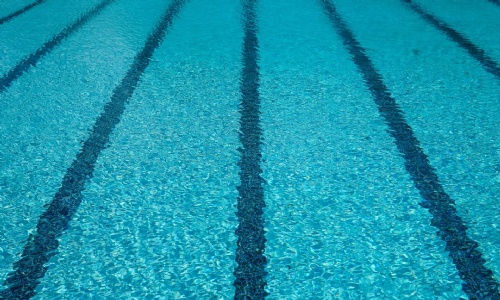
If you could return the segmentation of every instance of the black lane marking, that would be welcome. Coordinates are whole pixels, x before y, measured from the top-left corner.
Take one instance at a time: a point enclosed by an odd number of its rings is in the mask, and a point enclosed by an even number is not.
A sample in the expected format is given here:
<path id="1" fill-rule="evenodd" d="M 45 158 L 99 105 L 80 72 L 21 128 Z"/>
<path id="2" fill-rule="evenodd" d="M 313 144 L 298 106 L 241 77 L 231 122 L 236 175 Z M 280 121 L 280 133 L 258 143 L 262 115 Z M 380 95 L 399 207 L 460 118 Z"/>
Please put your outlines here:
<path id="1" fill-rule="evenodd" d="M 14 271 L 9 274 L 4 284 L 8 287 L 0 293 L 0 299 L 28 299 L 35 295 L 34 290 L 45 273 L 47 269 L 44 265 L 56 254 L 58 246 L 57 238 L 66 230 L 72 217 L 80 205 L 86 181 L 92 177 L 96 161 L 101 152 L 109 142 L 109 136 L 118 123 L 142 75 L 147 67 L 154 52 L 164 39 L 166 32 L 181 9 L 186 0 L 173 0 L 160 21 L 148 37 L 142 50 L 135 57 L 133 63 L 120 83 L 114 90 L 110 101 L 105 105 L 104 110 L 97 119 L 87 139 L 63 178 L 62 185 L 54 197 L 47 210 L 40 216 L 35 235 L 30 237 L 23 250 L 22 258 L 14 264 Z"/>
<path id="2" fill-rule="evenodd" d="M 40 59 L 49 53 L 65 39 L 80 28 L 91 19 L 96 16 L 105 8 L 114 2 L 116 0 L 105 0 L 99 4 L 78 19 L 40 47 L 37 51 L 24 58 L 13 68 L 1 77 L 0 78 L 0 93 L 4 92 L 12 83 L 12 82 L 25 73 L 32 67 L 36 66 Z"/>
<path id="3" fill-rule="evenodd" d="M 2 18 L 0 18 L 0 25 L 1 25 L 11 20 L 20 15 L 37 6 L 41 4 L 47 0 L 38 0 L 34 2 Z"/>
<path id="4" fill-rule="evenodd" d="M 259 48 L 257 35 L 258 31 L 256 9 L 257 0 L 242 0 L 244 36 L 242 55 L 243 68 L 240 83 L 241 96 L 240 113 L 240 127 L 239 138 L 242 146 L 238 150 L 241 155 L 239 163 L 240 186 L 237 187 L 239 194 L 237 202 L 237 215 L 239 224 L 236 230 L 237 240 L 236 258 L 237 266 L 234 272 L 236 278 L 233 284 L 236 288 L 234 299 L 264 299 L 268 294 L 265 290 L 267 273 L 266 268 L 267 260 L 264 254 L 266 242 L 264 227 L 263 210 L 265 206 L 263 186 L 264 181 L 261 175 L 262 171 L 260 163 L 262 157 L 261 148 L 262 130 L 260 126 L 260 96 L 259 92 L 260 78 L 258 62 L 259 58 L 258 49 Z"/>
<path id="5" fill-rule="evenodd" d="M 485 261 L 477 248 L 479 244 L 467 236 L 467 227 L 458 215 L 454 206 L 455 202 L 444 190 L 427 156 L 422 149 L 410 126 L 406 122 L 403 112 L 390 93 L 364 49 L 356 39 L 346 23 L 337 12 L 335 7 L 330 0 L 319 0 L 326 14 L 342 39 L 343 43 L 351 55 L 374 99 L 380 114 L 384 119 L 389 128 L 388 132 L 394 139 L 397 147 L 405 161 L 405 167 L 424 201 L 420 205 L 428 210 L 432 214 L 431 224 L 438 229 L 437 233 L 446 244 L 446 248 L 455 265 L 463 282 L 463 290 L 470 299 L 500 299 L 498 288 L 499 284 L 493 279 L 492 271 L 485 267 Z"/>
<path id="6" fill-rule="evenodd" d="M 497 77 L 497 79 L 500 79 L 500 66 L 480 48 L 459 32 L 450 27 L 444 22 L 440 20 L 428 13 L 421 7 L 417 4 L 411 0 L 400 0 L 405 3 L 414 11 L 418 14 L 425 20 L 447 35 L 451 39 L 468 52 L 470 56 L 477 60 L 483 67 L 487 71 Z"/>
<path id="7" fill-rule="evenodd" d="M 487 0 L 492 3 L 500 6 L 500 0 Z"/>

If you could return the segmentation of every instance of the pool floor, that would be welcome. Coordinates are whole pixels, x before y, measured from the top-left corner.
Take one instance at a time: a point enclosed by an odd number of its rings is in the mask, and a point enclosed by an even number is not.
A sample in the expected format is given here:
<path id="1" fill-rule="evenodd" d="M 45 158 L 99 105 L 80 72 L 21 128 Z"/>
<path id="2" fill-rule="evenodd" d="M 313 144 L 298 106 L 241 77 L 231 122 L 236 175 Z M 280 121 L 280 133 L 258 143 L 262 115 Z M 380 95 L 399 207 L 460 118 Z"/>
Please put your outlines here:
<path id="1" fill-rule="evenodd" d="M 194 0 L 3 0 L 0 4 L 0 252 L 1 299 L 500 299 L 500 69 L 500 2 L 496 0 L 417 1 L 277 0 L 208 1 Z"/>

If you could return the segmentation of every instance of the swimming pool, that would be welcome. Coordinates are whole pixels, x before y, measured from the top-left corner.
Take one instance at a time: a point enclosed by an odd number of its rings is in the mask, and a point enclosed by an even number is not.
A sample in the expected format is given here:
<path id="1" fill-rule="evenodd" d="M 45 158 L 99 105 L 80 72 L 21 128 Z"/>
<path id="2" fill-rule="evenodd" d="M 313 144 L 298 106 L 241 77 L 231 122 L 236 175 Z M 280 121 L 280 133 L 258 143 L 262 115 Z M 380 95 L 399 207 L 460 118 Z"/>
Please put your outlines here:
<path id="1" fill-rule="evenodd" d="M 500 66 L 500 5 L 498 1 L 321 0 L 229 1 L 173 0 L 5 1 L 0 2 L 0 169 L 0 278 L 5 281 L 0 293 L 2 299 L 362 299 L 500 299 L 500 223 L 498 197 L 500 190 Z"/>

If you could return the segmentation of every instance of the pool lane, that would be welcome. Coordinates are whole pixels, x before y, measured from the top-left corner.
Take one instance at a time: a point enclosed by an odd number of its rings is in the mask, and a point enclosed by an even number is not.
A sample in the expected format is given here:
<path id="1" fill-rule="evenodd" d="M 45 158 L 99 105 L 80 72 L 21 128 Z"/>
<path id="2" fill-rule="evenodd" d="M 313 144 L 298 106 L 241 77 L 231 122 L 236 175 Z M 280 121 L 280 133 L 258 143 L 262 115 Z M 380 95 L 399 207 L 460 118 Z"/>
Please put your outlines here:
<path id="1" fill-rule="evenodd" d="M 500 244 L 498 230 L 498 212 L 500 208 L 496 199 L 500 189 L 498 174 L 499 135 L 497 128 L 499 123 L 500 107 L 498 99 L 500 88 L 498 81 L 488 73 L 464 51 L 417 15 L 402 4 L 398 6 L 396 1 L 391 1 L 390 5 L 381 6 L 373 1 L 361 1 L 355 5 L 346 1 L 337 1 L 340 10 L 378 69 L 387 85 L 405 113 L 407 120 L 428 156 L 445 190 L 456 203 L 458 214 L 468 227 L 467 235 L 479 243 L 479 250 L 486 261 L 486 267 L 493 271 L 493 277 L 498 283 L 500 267 L 498 263 Z M 360 11 L 372 11 L 373 14 L 360 15 Z M 388 22 L 375 22 L 381 19 Z"/>
<path id="2" fill-rule="evenodd" d="M 234 272 L 236 279 L 234 283 L 235 289 L 234 299 L 264 299 L 268 294 L 265 290 L 266 284 L 266 268 L 267 260 L 265 256 L 266 242 L 264 227 L 265 221 L 263 214 L 266 207 L 261 165 L 262 157 L 261 149 L 262 143 L 262 130 L 260 122 L 260 85 L 258 27 L 258 7 L 259 1 L 250 0 L 242 2 L 242 22 L 244 33 L 242 47 L 242 69 L 240 83 L 241 98 L 240 109 L 240 119 L 239 138 L 241 145 L 238 149 L 241 155 L 240 161 L 238 162 L 240 179 L 240 184 L 237 188 L 239 193 L 237 207 L 238 226 L 236 230 L 237 239 L 236 260 L 238 265 Z"/>
<path id="3" fill-rule="evenodd" d="M 493 59 L 500 65 L 500 45 L 499 47 L 500 33 L 500 7 L 496 7 L 487 1 L 475 1 L 462 0 L 458 1 L 415 1 L 424 9 L 446 23 L 453 28 L 461 33 L 482 49 Z"/>
<path id="4" fill-rule="evenodd" d="M 216 298 L 231 299 L 234 295 L 234 279 L 237 219 L 235 215 L 237 198 L 239 147 L 238 132 L 240 91 L 238 79 L 241 72 L 241 8 L 237 2 L 222 0 L 208 3 L 200 0 L 195 0 L 186 4 L 160 48 L 155 53 L 119 123 L 111 136 L 110 147 L 104 150 L 97 162 L 94 177 L 89 181 L 83 194 L 83 201 L 68 229 L 61 238 L 59 254 L 51 260 L 49 269 L 37 291 L 41 299 L 55 294 L 62 298 L 105 297 L 148 299 L 157 297 L 170 299 L 193 298 L 207 299 Z"/>
<path id="5" fill-rule="evenodd" d="M 330 0 L 323 0 L 322 5 L 326 14 L 341 37 L 352 58 L 362 75 L 366 85 L 369 89 L 381 115 L 388 127 L 388 131 L 394 139 L 395 144 L 405 161 L 405 168 L 411 177 L 423 200 L 420 205 L 432 214 L 431 224 L 438 229 L 437 233 L 446 244 L 446 249 L 449 253 L 458 271 L 461 278 L 464 282 L 463 289 L 469 298 L 487 297 L 500 299 L 500 294 L 498 290 L 499 284 L 492 276 L 492 271 L 487 267 L 481 252 L 477 249 L 479 244 L 467 235 L 467 228 L 462 219 L 457 213 L 454 200 L 447 194 L 437 176 L 435 168 L 430 164 L 428 156 L 406 120 L 405 115 L 385 84 L 381 76 L 367 55 L 366 51 L 356 38 L 348 25 Z"/>
<path id="6" fill-rule="evenodd" d="M 34 290 L 46 271 L 45 264 L 57 253 L 58 245 L 58 238 L 66 231 L 73 216 L 82 201 L 82 192 L 85 188 L 85 184 L 88 179 L 92 178 L 96 162 L 102 150 L 108 147 L 109 137 L 118 123 L 123 112 L 145 70 L 148 66 L 155 50 L 162 42 L 166 31 L 185 3 L 181 0 L 173 0 L 160 19 L 154 29 L 148 36 L 143 48 L 137 53 L 126 74 L 112 93 L 110 101 L 105 105 L 103 111 L 96 120 L 81 148 L 65 174 L 60 188 L 41 216 L 37 224 L 35 234 L 29 237 L 23 250 L 21 259 L 14 263 L 14 271 L 10 273 L 5 283 L 8 288 L 6 292 L 14 297 L 30 297 L 34 295 Z"/>
<path id="7" fill-rule="evenodd" d="M 12 69 L 24 58 L 33 53 L 69 25 L 97 5 L 103 1 L 92 0 L 90 1 L 66 1 L 52 0 L 43 4 L 0 26 L 0 51 L 2 51 L 0 58 L 0 74 L 1 78 Z M 3 90 L 3 85 L 0 90 Z"/>
<path id="8" fill-rule="evenodd" d="M 4 19 L 9 18 L 10 15 L 15 14 L 15 13 L 32 4 L 38 0 L 19 0 L 21 1 L 13 0 L 5 0 L 0 2 L 0 20 Z"/>
<path id="9" fill-rule="evenodd" d="M 268 267 L 268 283 L 269 299 L 348 299 L 373 298 L 456 299 L 463 295 L 458 274 L 444 249 L 446 245 L 436 235 L 430 223 L 431 216 L 419 206 L 420 197 L 404 167 L 404 161 L 400 156 L 354 63 L 317 2 L 295 1 L 262 1 L 260 23 L 262 126 L 264 130 L 263 163 L 267 207 L 265 211 Z"/>
<path id="10" fill-rule="evenodd" d="M 11 13 L 4 16 L 0 17 L 0 26 L 4 23 L 8 22 L 13 19 L 32 9 L 37 6 L 45 2 L 47 0 L 37 0 L 35 1 L 30 3 L 16 10 Z"/>
<path id="11" fill-rule="evenodd" d="M 13 82 L 38 64 L 41 59 L 49 53 L 63 41 L 74 33 L 100 13 L 116 0 L 104 0 L 82 15 L 76 20 L 46 42 L 35 51 L 22 59 L 13 67 L 0 78 L 0 93 L 4 92 Z"/>
<path id="12" fill-rule="evenodd" d="M 42 207 L 51 201 L 61 184 L 64 174 L 81 147 L 81 142 L 86 139 L 89 130 L 113 91 L 125 74 L 135 55 L 142 47 L 146 37 L 154 26 L 161 12 L 157 7 L 164 8 L 164 1 L 147 1 L 138 6 L 131 2 L 123 1 L 112 10 L 108 10 L 94 20 L 91 26 L 84 27 L 76 34 L 69 38 L 43 60 L 38 66 L 17 81 L 15 85 L 0 95 L 0 101 L 4 104 L 1 113 L 1 133 L 2 137 L 0 145 L 2 155 L 1 188 L 3 226 L 0 235 L 2 246 L 2 258 L 0 268 L 0 275 L 4 279 L 11 270 L 13 262 L 18 260 L 28 235 L 33 234 L 39 218 L 46 207 Z M 141 9 L 149 14 L 137 16 L 136 12 Z"/>
<path id="13" fill-rule="evenodd" d="M 447 36 L 451 40 L 452 40 L 459 46 L 468 52 L 470 56 L 482 65 L 485 70 L 500 80 L 500 65 L 482 49 L 471 41 L 467 36 L 453 28 L 415 2 L 411 0 L 400 0 L 405 4 L 407 8 L 418 14 L 423 19 Z"/>

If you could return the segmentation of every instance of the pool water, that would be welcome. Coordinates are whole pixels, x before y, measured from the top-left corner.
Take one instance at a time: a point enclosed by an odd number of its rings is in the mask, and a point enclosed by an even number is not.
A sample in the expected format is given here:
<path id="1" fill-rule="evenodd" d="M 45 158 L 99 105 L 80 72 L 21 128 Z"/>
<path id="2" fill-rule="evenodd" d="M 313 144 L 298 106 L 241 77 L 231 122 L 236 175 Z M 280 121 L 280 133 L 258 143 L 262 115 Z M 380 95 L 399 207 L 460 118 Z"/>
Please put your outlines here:
<path id="1" fill-rule="evenodd" d="M 0 4 L 0 256 L 1 299 L 500 299 L 500 54 L 500 3 L 496 0 L 415 1 L 407 0 L 239 0 L 141 0 L 4 0 Z"/>

